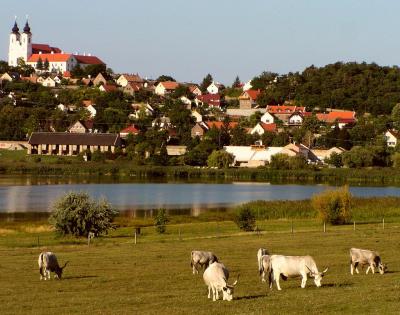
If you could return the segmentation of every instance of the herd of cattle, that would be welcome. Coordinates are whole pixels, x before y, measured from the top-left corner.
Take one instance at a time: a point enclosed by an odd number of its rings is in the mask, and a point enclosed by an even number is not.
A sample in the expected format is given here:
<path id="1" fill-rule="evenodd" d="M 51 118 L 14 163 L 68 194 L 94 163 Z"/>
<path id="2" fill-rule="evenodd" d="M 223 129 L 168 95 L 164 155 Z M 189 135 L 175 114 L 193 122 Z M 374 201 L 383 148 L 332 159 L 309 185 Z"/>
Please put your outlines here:
<path id="1" fill-rule="evenodd" d="M 281 290 L 279 282 L 280 278 L 285 281 L 289 278 L 301 276 L 301 289 L 306 287 L 307 276 L 314 279 L 315 285 L 321 287 L 321 281 L 328 269 L 328 267 L 320 273 L 314 260 L 311 256 L 296 256 L 270 255 L 266 249 L 260 248 L 257 253 L 258 267 L 262 282 L 266 282 L 267 276 L 271 290 L 273 281 L 275 281 L 277 289 Z M 217 257 L 214 253 L 205 251 L 191 251 L 191 263 L 193 274 L 199 273 L 199 268 L 204 267 L 203 279 L 208 289 L 208 298 L 211 298 L 211 291 L 214 302 L 219 299 L 219 292 L 222 290 L 223 300 L 231 301 L 233 298 L 234 288 L 240 277 L 232 284 L 228 284 L 229 272 L 225 265 L 219 262 Z M 353 276 L 354 268 L 358 274 L 358 266 L 368 266 L 366 273 L 367 275 L 370 269 L 374 274 L 376 267 L 382 275 L 387 269 L 386 265 L 382 263 L 381 259 L 378 253 L 373 251 L 355 248 L 350 248 L 350 271 Z"/>
<path id="2" fill-rule="evenodd" d="M 317 287 L 321 287 L 321 281 L 328 268 L 320 273 L 314 260 L 311 256 L 296 256 L 270 255 L 266 249 L 260 248 L 257 254 L 258 269 L 263 282 L 268 278 L 270 289 L 275 280 L 277 289 L 281 290 L 279 279 L 286 281 L 287 279 L 300 276 L 302 277 L 301 288 L 305 288 L 307 277 L 313 278 Z M 191 251 L 191 265 L 193 274 L 199 273 L 199 269 L 204 268 L 203 279 L 208 288 L 208 298 L 211 298 L 211 291 L 214 302 L 219 299 L 219 292 L 222 291 L 223 300 L 231 301 L 233 298 L 234 289 L 239 279 L 239 275 L 234 283 L 228 285 L 229 275 L 229 271 L 224 264 L 220 263 L 217 257 L 214 253 L 205 251 Z M 370 269 L 374 274 L 376 267 L 382 275 L 387 270 L 387 266 L 383 264 L 378 253 L 373 251 L 355 248 L 350 248 L 350 271 L 353 276 L 354 269 L 359 274 L 358 266 L 368 266 L 366 273 L 367 275 Z M 39 256 L 38 260 L 40 279 L 50 280 L 50 272 L 55 272 L 54 278 L 61 279 L 63 271 L 68 262 L 65 263 L 63 267 L 60 267 L 56 255 L 51 252 L 42 252 Z"/>

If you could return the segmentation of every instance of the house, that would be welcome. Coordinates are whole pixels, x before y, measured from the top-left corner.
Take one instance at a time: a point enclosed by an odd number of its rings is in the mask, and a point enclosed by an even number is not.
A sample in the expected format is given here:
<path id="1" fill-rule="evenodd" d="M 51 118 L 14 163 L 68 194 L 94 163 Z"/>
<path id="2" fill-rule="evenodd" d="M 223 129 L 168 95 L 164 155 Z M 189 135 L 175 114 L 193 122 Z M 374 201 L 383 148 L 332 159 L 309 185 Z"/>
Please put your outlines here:
<path id="1" fill-rule="evenodd" d="M 68 107 L 61 103 L 55 107 L 57 108 L 57 109 L 63 112 L 67 112 L 68 111 Z"/>
<path id="2" fill-rule="evenodd" d="M 191 109 L 192 102 L 189 98 L 185 96 L 181 96 L 180 99 L 181 100 L 183 104 L 185 104 L 187 109 Z"/>
<path id="3" fill-rule="evenodd" d="M 197 85 L 189 85 L 189 89 L 190 93 L 191 93 L 197 96 L 200 95 L 202 95 L 202 93 L 200 89 Z"/>
<path id="4" fill-rule="evenodd" d="M 128 83 L 123 89 L 123 93 L 127 94 L 132 96 L 142 88 L 142 86 L 138 83 L 132 82 L 128 82 Z"/>
<path id="5" fill-rule="evenodd" d="M 154 110 L 149 103 L 140 103 L 138 104 L 131 104 L 132 110 L 133 108 L 134 113 L 130 114 L 129 117 L 129 118 L 138 119 L 140 118 L 141 113 L 147 116 L 151 116 L 154 114 Z"/>
<path id="6" fill-rule="evenodd" d="M 107 84 L 107 80 L 106 79 L 103 75 L 102 73 L 98 73 L 98 74 L 93 81 L 94 86 L 96 86 L 101 85 L 99 84 L 105 85 Z"/>
<path id="7" fill-rule="evenodd" d="M 81 80 L 82 84 L 89 87 L 89 86 L 93 86 L 93 81 L 90 77 L 90 76 L 87 78 L 82 78 Z"/>
<path id="8" fill-rule="evenodd" d="M 12 141 L 0 140 L 0 150 L 8 150 L 12 151 L 21 150 L 26 150 L 28 147 L 28 142 L 26 141 Z"/>
<path id="9" fill-rule="evenodd" d="M 44 82 L 46 78 L 45 78 L 41 76 L 40 75 L 37 79 L 37 83 L 39 84 L 43 84 L 43 82 Z"/>
<path id="10" fill-rule="evenodd" d="M 264 108 L 259 108 L 245 109 L 231 108 L 227 108 L 226 112 L 227 116 L 228 116 L 234 119 L 242 117 L 249 117 L 257 112 L 259 112 L 262 114 L 266 113 L 266 109 Z"/>
<path id="11" fill-rule="evenodd" d="M 296 112 L 303 113 L 305 112 L 305 107 L 300 106 L 288 105 L 267 105 L 266 110 L 268 112 L 272 114 L 283 114 L 290 115 Z"/>
<path id="12" fill-rule="evenodd" d="M 260 121 L 266 124 L 273 124 L 275 122 L 275 118 L 274 115 L 268 112 L 266 112 L 261 116 L 260 120 L 262 120 Z"/>
<path id="13" fill-rule="evenodd" d="M 205 123 L 201 122 L 197 122 L 191 130 L 191 137 L 193 138 L 198 137 L 201 139 L 202 139 L 204 135 L 209 129 L 209 128 Z"/>
<path id="14" fill-rule="evenodd" d="M 208 93 L 211 94 L 218 94 L 220 89 L 223 87 L 222 85 L 213 81 L 207 88 Z"/>
<path id="15" fill-rule="evenodd" d="M 68 132 L 73 133 L 92 133 L 93 131 L 93 120 L 86 120 L 88 121 L 79 120 L 72 124 L 67 130 Z"/>
<path id="16" fill-rule="evenodd" d="M 144 80 L 137 74 L 123 74 L 119 76 L 116 82 L 119 86 L 124 87 L 131 83 L 134 83 L 139 86 L 142 87 L 144 86 Z"/>
<path id="17" fill-rule="evenodd" d="M 131 125 L 121 130 L 120 133 L 119 133 L 122 139 L 126 139 L 127 138 L 129 134 L 136 135 L 140 133 L 140 131 L 135 125 Z"/>
<path id="18" fill-rule="evenodd" d="M 93 118 L 95 117 L 97 112 L 94 106 L 96 105 L 90 100 L 85 100 L 83 101 L 82 101 L 84 108 L 88 111 L 89 111 L 91 118 Z"/>
<path id="19" fill-rule="evenodd" d="M 320 121 L 325 123 L 332 124 L 337 123 L 339 128 L 341 129 L 350 124 L 354 124 L 356 121 L 356 113 L 353 111 L 342 111 L 337 110 L 327 113 L 320 113 L 316 114 L 316 118 Z"/>
<path id="20" fill-rule="evenodd" d="M 48 87 L 54 87 L 56 86 L 56 82 L 50 77 L 47 77 L 42 83 L 43 86 Z"/>
<path id="21" fill-rule="evenodd" d="M 295 112 L 288 117 L 288 123 L 286 123 L 290 126 L 301 126 L 303 123 L 305 118 L 307 117 L 311 117 L 312 113 L 310 112 Z"/>
<path id="22" fill-rule="evenodd" d="M 313 160 L 315 162 L 320 162 L 325 163 L 325 160 L 330 158 L 333 153 L 340 154 L 341 154 L 346 151 L 344 150 L 346 149 L 335 147 L 333 147 L 329 149 L 311 149 L 310 152 L 312 157 L 311 160 Z"/>
<path id="23" fill-rule="evenodd" d="M 250 89 L 248 90 L 243 92 L 239 97 L 239 105 L 240 109 L 250 109 L 256 106 L 257 104 L 256 102 L 257 98 L 260 94 L 261 93 L 260 90 L 254 90 Z"/>
<path id="24" fill-rule="evenodd" d="M 272 156 L 281 152 L 283 147 L 265 147 L 261 145 L 254 145 L 252 146 L 225 146 L 224 150 L 234 156 L 233 166 L 246 167 L 257 167 L 264 166 L 270 162 Z"/>
<path id="25" fill-rule="evenodd" d="M 261 136 L 262 135 L 266 132 L 275 132 L 277 131 L 277 127 L 276 124 L 272 123 L 268 124 L 261 122 L 260 121 L 252 130 L 251 128 L 250 134 L 254 135 L 256 133 Z"/>
<path id="26" fill-rule="evenodd" d="M 195 110 L 193 112 L 192 110 L 191 116 L 195 118 L 196 122 L 202 122 L 202 115 L 198 112 Z"/>
<path id="27" fill-rule="evenodd" d="M 397 131 L 392 129 L 385 132 L 385 137 L 387 146 L 390 147 L 396 147 L 400 138 L 400 133 Z"/>
<path id="28" fill-rule="evenodd" d="M 209 107 L 214 108 L 220 108 L 221 104 L 221 96 L 218 94 L 203 94 L 205 95 L 200 95 L 196 96 L 195 101 L 196 106 L 200 106 L 204 104 L 207 104 Z"/>
<path id="29" fill-rule="evenodd" d="M 215 128 L 220 129 L 226 126 L 228 129 L 232 129 L 236 127 L 240 123 L 234 121 L 230 122 L 226 125 L 226 123 L 222 121 L 205 121 L 207 122 L 203 122 L 207 125 L 208 129 Z"/>
<path id="30" fill-rule="evenodd" d="M 172 125 L 169 117 L 164 116 L 162 117 L 156 118 L 152 123 L 152 127 L 158 127 L 160 129 L 168 129 L 172 127 Z"/>
<path id="31" fill-rule="evenodd" d="M 14 79 L 10 74 L 6 72 L 7 73 L 2 74 L 0 78 L 0 81 L 5 81 L 12 82 Z"/>
<path id="32" fill-rule="evenodd" d="M 56 84 L 61 84 L 61 82 L 62 78 L 59 76 L 57 75 L 53 77 L 53 81 L 54 80 Z"/>
<path id="33" fill-rule="evenodd" d="M 21 76 L 21 78 L 20 78 L 22 81 L 34 83 L 34 84 L 38 83 L 38 76 L 34 75 L 30 75 L 32 76 L 26 77 Z"/>
<path id="34" fill-rule="evenodd" d="M 300 144 L 290 143 L 284 147 L 280 153 L 289 155 L 290 156 L 298 156 L 298 155 L 302 156 L 307 160 L 309 160 L 310 150 L 308 147 L 302 144 Z"/>
<path id="35" fill-rule="evenodd" d="M 155 89 L 155 94 L 162 96 L 164 96 L 171 93 L 175 91 L 175 90 L 179 85 L 179 83 L 172 81 L 166 81 L 158 83 Z"/>
<path id="36" fill-rule="evenodd" d="M 100 85 L 99 88 L 100 91 L 107 93 L 113 92 L 118 90 L 117 86 L 109 84 L 102 84 L 104 85 Z"/>
<path id="37" fill-rule="evenodd" d="M 116 148 L 122 147 L 122 141 L 119 134 L 87 133 L 76 133 L 54 132 L 35 132 L 30 135 L 28 142 L 28 154 L 36 154 L 40 155 L 44 154 L 49 155 L 77 155 L 88 151 L 93 152 L 97 151 L 104 152 L 110 152 L 114 153 Z"/>
<path id="38" fill-rule="evenodd" d="M 168 157 L 169 156 L 180 156 L 186 154 L 187 150 L 187 146 L 173 145 L 167 145 L 166 148 Z"/>

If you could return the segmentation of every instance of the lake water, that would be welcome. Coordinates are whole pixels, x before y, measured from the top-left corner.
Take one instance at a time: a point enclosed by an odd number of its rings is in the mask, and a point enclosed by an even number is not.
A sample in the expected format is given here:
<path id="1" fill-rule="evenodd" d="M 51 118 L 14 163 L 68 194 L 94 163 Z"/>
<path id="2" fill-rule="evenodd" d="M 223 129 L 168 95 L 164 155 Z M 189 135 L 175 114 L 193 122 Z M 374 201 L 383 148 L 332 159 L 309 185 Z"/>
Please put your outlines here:
<path id="1" fill-rule="evenodd" d="M 0 212 L 6 213 L 29 212 L 50 212 L 55 200 L 67 192 L 86 192 L 95 198 L 105 197 L 117 210 L 135 213 L 148 212 L 152 209 L 164 208 L 169 209 L 184 209 L 189 214 L 195 215 L 212 208 L 222 208 L 254 200 L 297 200 L 310 198 L 314 194 L 331 187 L 327 185 L 283 185 L 263 183 L 243 182 L 223 183 L 219 184 L 215 183 L 88 183 L 80 184 L 52 181 L 26 181 L 12 180 L 2 178 L 0 182 Z M 356 196 L 364 197 L 381 196 L 400 196 L 400 187 L 350 187 L 351 192 Z"/>

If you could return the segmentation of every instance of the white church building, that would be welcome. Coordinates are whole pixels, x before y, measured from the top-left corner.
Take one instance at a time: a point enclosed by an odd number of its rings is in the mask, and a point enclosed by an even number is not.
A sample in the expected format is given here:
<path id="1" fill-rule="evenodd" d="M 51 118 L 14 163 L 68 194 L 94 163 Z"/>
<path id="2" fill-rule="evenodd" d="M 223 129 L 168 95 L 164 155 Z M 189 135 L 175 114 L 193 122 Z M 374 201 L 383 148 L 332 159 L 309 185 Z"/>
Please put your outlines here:
<path id="1" fill-rule="evenodd" d="M 32 43 L 32 33 L 28 21 L 26 21 L 22 34 L 20 31 L 16 20 L 11 32 L 9 42 L 8 65 L 11 66 L 18 66 L 18 60 L 21 59 L 27 64 L 33 67 L 37 71 L 38 62 L 43 64 L 47 61 L 49 65 L 48 71 L 53 72 L 61 72 L 70 71 L 78 65 L 83 68 L 89 65 L 99 65 L 105 63 L 98 58 L 89 54 L 80 55 L 62 52 L 59 48 L 50 46 L 46 44 L 36 44 Z"/>

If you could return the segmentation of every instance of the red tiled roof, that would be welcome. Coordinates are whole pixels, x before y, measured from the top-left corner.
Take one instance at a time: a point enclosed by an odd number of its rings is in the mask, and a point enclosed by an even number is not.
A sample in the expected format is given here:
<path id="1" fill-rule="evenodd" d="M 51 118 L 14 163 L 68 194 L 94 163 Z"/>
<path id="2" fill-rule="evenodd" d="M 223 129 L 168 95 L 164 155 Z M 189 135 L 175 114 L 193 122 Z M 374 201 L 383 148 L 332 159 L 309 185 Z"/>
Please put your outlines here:
<path id="1" fill-rule="evenodd" d="M 278 129 L 275 127 L 277 127 L 275 123 L 266 124 L 266 123 L 261 122 L 260 124 L 262 128 L 266 131 L 273 132 L 274 132 Z"/>
<path id="2" fill-rule="evenodd" d="M 56 53 L 52 54 L 50 53 L 42 54 L 44 53 L 40 54 L 33 54 L 29 57 L 28 62 L 36 62 L 40 59 L 39 58 L 44 62 L 46 59 L 50 62 L 65 62 L 69 60 L 72 55 L 70 54 L 66 54 Z"/>
<path id="3" fill-rule="evenodd" d="M 347 123 L 356 121 L 355 120 L 355 112 L 353 111 L 340 111 L 336 112 L 330 112 L 326 114 L 324 113 L 316 114 L 317 119 L 321 121 L 326 121 L 324 122 L 332 123 L 336 121 L 337 120 L 341 122 L 347 122 Z"/>
<path id="4" fill-rule="evenodd" d="M 109 84 L 106 84 L 102 85 L 105 91 L 106 92 L 110 92 L 118 90 L 116 89 L 118 88 L 114 85 Z"/>
<path id="5" fill-rule="evenodd" d="M 139 75 L 135 74 L 123 74 L 123 75 L 128 82 L 136 82 L 143 83 L 144 81 Z"/>
<path id="6" fill-rule="evenodd" d="M 216 106 L 219 107 L 220 105 L 220 98 L 221 98 L 219 94 L 203 94 L 205 95 L 200 95 L 196 96 L 196 100 L 197 99 L 202 102 L 206 103 L 212 106 Z"/>
<path id="7" fill-rule="evenodd" d="M 163 81 L 165 82 L 160 82 L 160 84 L 162 84 L 166 90 L 175 90 L 179 85 L 179 83 L 172 81 Z"/>
<path id="8" fill-rule="evenodd" d="M 249 98 L 253 101 L 255 101 L 261 92 L 260 90 L 251 90 L 251 89 L 246 91 L 242 94 L 243 96 L 247 94 Z"/>
<path id="9" fill-rule="evenodd" d="M 127 86 L 130 86 L 133 90 L 134 91 L 139 91 L 141 89 L 142 85 L 139 83 L 129 81 Z"/>
<path id="10" fill-rule="evenodd" d="M 130 126 L 121 130 L 120 133 L 123 134 L 127 134 L 131 133 L 134 134 L 138 134 L 140 132 L 139 129 L 138 129 L 133 125 Z"/>
<path id="11" fill-rule="evenodd" d="M 224 122 L 220 121 L 206 121 L 205 123 L 209 128 L 216 127 L 217 129 L 221 129 L 224 125 Z M 238 124 L 238 122 L 229 122 L 228 127 L 228 129 L 232 129 L 236 127 Z"/>
<path id="12" fill-rule="evenodd" d="M 282 114 L 286 114 L 284 113 L 290 114 L 296 112 L 305 112 L 305 107 L 294 106 L 280 105 L 269 105 L 267 106 L 267 110 L 269 113 Z"/>
<path id="13" fill-rule="evenodd" d="M 79 63 L 84 64 L 98 65 L 105 64 L 105 63 L 101 61 L 98 57 L 94 56 L 89 56 L 77 55 L 73 55 Z"/>
<path id="14" fill-rule="evenodd" d="M 38 54 L 39 52 L 44 53 L 50 53 L 52 52 L 57 53 L 61 53 L 61 51 L 59 48 L 55 47 L 50 47 L 49 45 L 45 44 L 32 44 L 32 53 L 34 54 Z"/>
<path id="15" fill-rule="evenodd" d="M 71 72 L 69 71 L 64 71 L 63 76 L 63 77 L 68 78 L 72 77 L 71 76 Z"/>

